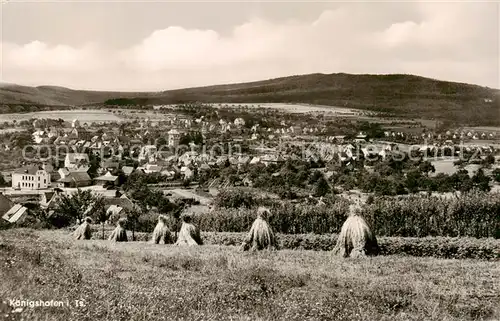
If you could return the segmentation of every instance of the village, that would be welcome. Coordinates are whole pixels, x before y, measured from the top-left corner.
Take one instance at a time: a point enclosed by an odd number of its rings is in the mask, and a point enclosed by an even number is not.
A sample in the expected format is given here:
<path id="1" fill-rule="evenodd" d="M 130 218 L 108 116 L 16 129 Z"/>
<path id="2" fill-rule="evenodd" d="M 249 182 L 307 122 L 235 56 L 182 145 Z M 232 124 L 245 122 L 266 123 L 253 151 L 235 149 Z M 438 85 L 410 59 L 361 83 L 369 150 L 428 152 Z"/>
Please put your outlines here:
<path id="1" fill-rule="evenodd" d="M 67 122 L 54 119 L 38 119 L 10 125 L 22 128 L 29 137 L 23 140 L 11 137 L 22 136 L 24 132 L 9 134 L 13 146 L 3 143 L 5 154 L 23 150 L 18 168 L 4 172 L 3 205 L 2 218 L 11 223 L 21 222 L 35 202 L 50 216 L 61 193 L 69 195 L 78 190 L 89 190 L 105 197 L 107 216 L 118 215 L 121 210 L 134 208 L 134 200 L 130 200 L 123 188 L 131 174 L 149 176 L 149 185 L 169 196 L 169 200 L 190 199 L 203 202 L 201 211 L 207 210 L 220 190 L 239 186 L 271 193 L 299 195 L 307 199 L 325 196 L 329 193 L 306 193 L 304 185 L 281 180 L 282 168 L 293 162 L 307 164 L 309 173 L 319 172 L 326 181 L 326 190 L 340 193 L 355 190 L 374 191 L 352 183 L 339 190 L 338 182 L 345 182 L 347 175 L 340 177 L 339 171 L 349 170 L 353 173 L 373 173 L 396 156 L 401 157 L 401 163 L 414 161 L 416 169 L 422 161 L 430 161 L 432 175 L 454 175 L 462 166 L 472 178 L 478 169 L 484 167 L 495 189 L 495 177 L 500 177 L 498 159 L 500 133 L 494 130 L 475 131 L 463 129 L 447 129 L 440 132 L 424 128 L 408 128 L 396 131 L 389 126 L 375 126 L 340 118 L 322 117 L 312 113 L 302 115 L 299 119 L 278 111 L 258 110 L 248 119 L 247 108 L 227 107 L 222 110 L 209 105 L 203 105 L 196 115 L 192 112 L 201 106 L 177 106 L 172 113 L 172 106 L 149 106 L 157 115 L 156 119 L 149 115 L 131 120 L 126 118 L 121 122 L 82 123 L 77 119 Z M 270 176 L 269 182 L 274 181 L 277 186 L 271 187 L 251 171 L 257 171 L 266 168 L 261 174 Z M 402 175 L 407 175 L 413 169 L 408 167 Z M 420 187 L 412 187 L 411 192 L 419 191 Z M 254 119 L 262 117 L 264 125 Z M 391 190 L 381 193 L 391 195 Z"/>

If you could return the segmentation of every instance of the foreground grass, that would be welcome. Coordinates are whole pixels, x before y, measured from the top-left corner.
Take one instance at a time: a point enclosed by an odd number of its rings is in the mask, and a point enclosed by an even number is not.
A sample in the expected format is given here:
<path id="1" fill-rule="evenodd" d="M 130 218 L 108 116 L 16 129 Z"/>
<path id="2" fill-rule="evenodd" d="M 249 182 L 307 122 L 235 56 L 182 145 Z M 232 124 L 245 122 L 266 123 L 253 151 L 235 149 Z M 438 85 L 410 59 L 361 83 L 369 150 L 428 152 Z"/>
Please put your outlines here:
<path id="1" fill-rule="evenodd" d="M 500 266 L 497 262 L 385 256 L 358 260 L 333 258 L 330 252 L 298 251 L 288 250 L 258 253 L 239 253 L 236 247 L 211 245 L 191 248 L 149 244 L 142 242 L 111 244 L 103 240 L 75 241 L 61 231 L 36 231 L 20 229 L 0 232 L 0 297 L 4 302 L 0 304 L 0 319 L 23 320 L 438 320 L 500 320 L 500 314 Z M 18 313 L 8 306 L 8 299 L 49 300 L 82 300 L 86 306 L 24 308 Z"/>

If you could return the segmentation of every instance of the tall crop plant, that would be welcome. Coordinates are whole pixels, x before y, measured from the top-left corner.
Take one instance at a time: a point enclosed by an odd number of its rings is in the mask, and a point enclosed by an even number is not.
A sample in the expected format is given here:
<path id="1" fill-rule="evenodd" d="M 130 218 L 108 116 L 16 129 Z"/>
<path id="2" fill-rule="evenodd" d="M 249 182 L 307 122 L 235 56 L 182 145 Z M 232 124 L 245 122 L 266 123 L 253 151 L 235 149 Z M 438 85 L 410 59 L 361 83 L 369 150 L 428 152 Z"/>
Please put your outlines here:
<path id="1" fill-rule="evenodd" d="M 437 196 L 419 195 L 413 195 L 401 198 L 385 197 L 375 198 L 371 204 L 363 207 L 362 214 L 377 236 L 398 236 L 413 237 L 440 236 L 461 237 L 465 236 L 478 238 L 485 237 L 500 238 L 500 195 L 477 191 L 472 191 L 456 197 L 446 198 Z M 290 234 L 313 233 L 317 234 L 338 233 L 348 214 L 348 201 L 340 198 L 335 203 L 322 206 L 281 202 L 272 204 L 269 222 L 278 233 Z M 256 210 L 252 208 L 220 208 L 210 213 L 200 214 L 194 219 L 203 231 L 231 232 L 243 232 L 248 230 L 256 216 Z"/>

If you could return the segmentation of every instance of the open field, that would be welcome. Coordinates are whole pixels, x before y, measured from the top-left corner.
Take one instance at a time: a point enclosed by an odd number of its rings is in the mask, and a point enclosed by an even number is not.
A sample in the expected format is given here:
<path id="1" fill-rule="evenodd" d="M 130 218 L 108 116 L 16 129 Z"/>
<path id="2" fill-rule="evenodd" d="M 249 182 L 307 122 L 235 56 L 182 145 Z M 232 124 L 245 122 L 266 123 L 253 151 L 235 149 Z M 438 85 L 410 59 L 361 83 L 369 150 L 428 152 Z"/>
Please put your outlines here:
<path id="1" fill-rule="evenodd" d="M 500 298 L 500 267 L 497 262 L 466 260 L 446 260 L 392 256 L 378 257 L 361 260 L 333 258 L 330 252 L 292 251 L 288 250 L 258 253 L 241 253 L 233 246 L 206 246 L 189 248 L 141 243 L 113 244 L 103 241 L 74 241 L 62 233 L 50 231 L 8 230 L 0 233 L 1 278 L 0 295 L 3 301 L 0 311 L 6 320 L 196 320 L 449 320 L 499 320 L 500 309 L 497 304 Z M 23 308 L 14 313 L 8 303 L 8 299 L 69 301 L 71 306 Z M 84 306 L 76 306 L 75 300 L 81 300 Z"/>
<path id="2" fill-rule="evenodd" d="M 33 118 L 42 119 L 57 119 L 61 118 L 65 121 L 71 122 L 72 120 L 77 119 L 82 123 L 89 122 L 108 122 L 112 121 L 117 122 L 127 120 L 124 118 L 122 118 L 112 113 L 106 111 L 92 110 L 56 110 L 52 111 L 44 111 L 25 113 L 0 114 L 0 122 L 7 122 L 28 120 Z"/>

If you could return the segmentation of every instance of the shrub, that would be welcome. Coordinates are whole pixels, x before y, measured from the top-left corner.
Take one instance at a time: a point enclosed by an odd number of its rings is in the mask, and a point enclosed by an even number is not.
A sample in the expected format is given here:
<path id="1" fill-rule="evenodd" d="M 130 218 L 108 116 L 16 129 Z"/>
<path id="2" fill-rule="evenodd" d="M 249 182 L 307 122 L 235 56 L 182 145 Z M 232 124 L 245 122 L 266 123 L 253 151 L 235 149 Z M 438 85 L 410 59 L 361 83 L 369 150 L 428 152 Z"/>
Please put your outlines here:
<path id="1" fill-rule="evenodd" d="M 214 201 L 214 205 L 219 208 L 238 208 L 242 207 L 247 208 L 251 208 L 256 206 L 268 204 L 269 200 L 253 192 L 237 188 L 232 189 L 225 189 L 221 191 L 216 197 Z"/>
<path id="2" fill-rule="evenodd" d="M 500 259 L 500 241 L 491 238 L 479 239 L 463 237 L 464 238 L 438 237 L 412 238 L 394 237 L 379 237 L 378 241 L 380 249 L 380 255 L 406 255 L 422 257 L 430 256 L 432 257 L 454 259 L 475 259 L 496 260 Z M 315 235 L 313 234 L 298 234 L 294 235 L 286 234 L 277 234 L 279 249 L 293 249 L 323 251 L 331 251 L 334 247 L 337 238 L 336 234 Z M 216 233 L 206 232 L 201 234 L 207 244 L 230 245 L 239 246 L 246 235 L 245 233 Z"/>

